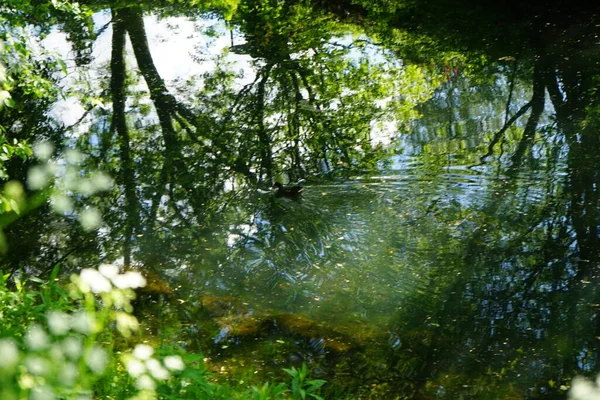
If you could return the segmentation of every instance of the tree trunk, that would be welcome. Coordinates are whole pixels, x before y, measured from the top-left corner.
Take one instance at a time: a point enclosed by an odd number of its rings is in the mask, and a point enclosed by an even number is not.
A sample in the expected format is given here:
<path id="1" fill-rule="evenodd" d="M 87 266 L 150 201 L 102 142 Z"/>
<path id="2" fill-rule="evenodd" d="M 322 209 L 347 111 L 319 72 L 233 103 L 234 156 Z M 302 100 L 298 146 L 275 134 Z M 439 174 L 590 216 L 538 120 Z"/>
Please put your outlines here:
<path id="1" fill-rule="evenodd" d="M 134 233 L 139 224 L 138 203 L 135 181 L 135 175 L 130 146 L 130 139 L 125 117 L 125 83 L 126 73 L 124 52 L 125 48 L 126 31 L 124 23 L 119 12 L 113 11 L 113 29 L 111 63 L 111 79 L 110 83 L 112 96 L 113 112 L 111 131 L 116 131 L 118 136 L 121 161 L 121 169 L 119 175 L 120 182 L 124 187 L 126 202 L 126 220 L 124 236 L 124 265 L 129 265 L 131 261 L 131 247 Z"/>

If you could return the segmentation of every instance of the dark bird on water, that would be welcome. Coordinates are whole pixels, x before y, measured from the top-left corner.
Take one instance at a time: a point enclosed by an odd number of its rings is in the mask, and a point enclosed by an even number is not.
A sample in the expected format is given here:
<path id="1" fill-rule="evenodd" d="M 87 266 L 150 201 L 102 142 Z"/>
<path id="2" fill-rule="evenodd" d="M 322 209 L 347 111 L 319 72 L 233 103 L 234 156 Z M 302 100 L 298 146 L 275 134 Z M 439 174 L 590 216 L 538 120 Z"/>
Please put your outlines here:
<path id="1" fill-rule="evenodd" d="M 285 197 L 295 199 L 299 198 L 301 194 L 304 189 L 302 186 L 297 185 L 289 187 L 285 187 L 279 182 L 275 182 L 272 186 L 278 188 L 274 195 L 277 197 Z"/>

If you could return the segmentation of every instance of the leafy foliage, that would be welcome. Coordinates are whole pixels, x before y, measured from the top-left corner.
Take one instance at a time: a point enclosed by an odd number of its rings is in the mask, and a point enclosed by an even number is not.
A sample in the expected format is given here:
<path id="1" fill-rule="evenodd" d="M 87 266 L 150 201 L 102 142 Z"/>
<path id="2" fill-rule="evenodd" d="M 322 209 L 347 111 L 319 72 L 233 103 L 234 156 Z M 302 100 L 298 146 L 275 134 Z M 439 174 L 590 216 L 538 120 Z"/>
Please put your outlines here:
<path id="1" fill-rule="evenodd" d="M 326 380 L 314 379 L 308 379 L 308 370 L 305 363 L 300 369 L 293 367 L 289 369 L 285 369 L 283 370 L 292 377 L 292 385 L 291 392 L 294 399 L 300 399 L 304 400 L 308 398 L 313 398 L 319 400 L 323 400 L 323 398 L 317 394 L 319 388 L 325 384 Z"/>
<path id="2" fill-rule="evenodd" d="M 282 399 L 289 390 L 286 384 L 264 384 L 260 390 L 255 387 L 243 391 L 215 382 L 202 365 L 202 357 L 169 348 L 160 349 L 160 354 L 154 356 L 154 349 L 146 344 L 138 344 L 132 349 L 116 345 L 119 335 L 129 339 L 138 328 L 137 319 L 131 315 L 131 301 L 135 296 L 132 289 L 145 285 L 144 279 L 137 273 L 129 272 L 119 274 L 118 267 L 103 264 L 98 270 L 86 269 L 79 275 L 72 275 L 70 288 L 65 288 L 57 279 L 59 268 L 55 268 L 48 283 L 33 278 L 26 282 L 17 280 L 15 291 L 8 288 L 5 274 L 0 282 L 0 303 L 3 323 L 0 329 L 0 348 L 4 357 L 0 361 L 0 395 L 7 399 L 19 399 L 37 396 L 127 398 L 135 399 L 160 397 L 167 399 L 186 398 L 229 399 L 233 398 Z M 304 399 L 306 395 L 318 399 L 317 390 L 325 381 L 307 379 L 308 369 L 304 366 L 300 369 L 285 370 L 292 376 L 291 391 L 295 399 Z M 34 289 L 26 286 L 40 285 Z"/>

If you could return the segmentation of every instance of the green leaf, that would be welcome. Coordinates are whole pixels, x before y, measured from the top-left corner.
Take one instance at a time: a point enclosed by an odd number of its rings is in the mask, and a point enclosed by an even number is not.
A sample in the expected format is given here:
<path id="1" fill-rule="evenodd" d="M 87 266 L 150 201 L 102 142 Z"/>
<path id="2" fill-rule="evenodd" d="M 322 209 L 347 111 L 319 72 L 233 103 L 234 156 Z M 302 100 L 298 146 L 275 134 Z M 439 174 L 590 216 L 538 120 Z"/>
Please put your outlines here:
<path id="1" fill-rule="evenodd" d="M 20 209 L 18 203 L 13 199 L 11 199 L 9 200 L 10 206 L 9 210 L 11 210 L 15 212 L 16 214 L 20 214 Z"/>
<path id="2" fill-rule="evenodd" d="M 13 108 L 15 107 L 15 103 L 13 99 L 11 98 L 5 98 L 4 100 L 4 104 L 6 107 Z"/>
<path id="3" fill-rule="evenodd" d="M 60 264 L 56 264 L 52 270 L 50 277 L 50 282 L 54 282 L 58 276 L 59 270 L 60 272 Z"/>

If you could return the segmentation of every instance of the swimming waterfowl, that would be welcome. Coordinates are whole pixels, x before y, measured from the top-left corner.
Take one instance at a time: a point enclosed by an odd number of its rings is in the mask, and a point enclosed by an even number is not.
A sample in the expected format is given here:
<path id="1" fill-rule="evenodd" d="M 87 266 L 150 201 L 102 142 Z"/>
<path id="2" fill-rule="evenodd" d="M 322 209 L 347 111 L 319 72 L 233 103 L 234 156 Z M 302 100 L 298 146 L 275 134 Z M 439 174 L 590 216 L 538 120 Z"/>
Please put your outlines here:
<path id="1" fill-rule="evenodd" d="M 275 182 L 272 186 L 278 188 L 275 194 L 276 197 L 299 198 L 301 194 L 304 189 L 302 186 L 295 185 L 295 186 L 288 187 L 284 187 L 280 182 Z"/>

